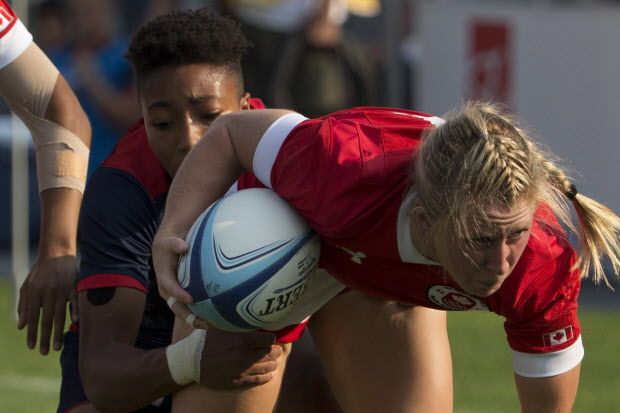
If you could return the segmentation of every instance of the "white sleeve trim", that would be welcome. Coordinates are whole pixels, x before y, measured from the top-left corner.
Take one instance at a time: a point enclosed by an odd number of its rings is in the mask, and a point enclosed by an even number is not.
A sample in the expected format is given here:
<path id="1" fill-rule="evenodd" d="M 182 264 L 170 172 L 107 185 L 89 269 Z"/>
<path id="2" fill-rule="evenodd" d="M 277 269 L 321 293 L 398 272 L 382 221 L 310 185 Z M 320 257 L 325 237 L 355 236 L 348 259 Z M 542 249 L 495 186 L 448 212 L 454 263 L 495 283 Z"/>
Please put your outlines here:
<path id="1" fill-rule="evenodd" d="M 304 116 L 297 113 L 291 113 L 281 117 L 271 124 L 261 138 L 255 152 L 253 160 L 253 171 L 255 176 L 265 185 L 270 188 L 273 188 L 271 182 L 271 171 L 278 153 L 283 143 L 290 132 L 294 128 L 300 123 L 308 119 Z"/>
<path id="2" fill-rule="evenodd" d="M 578 365 L 584 357 L 584 348 L 582 342 L 581 335 L 571 346 L 562 350 L 556 352 L 535 354 L 518 352 L 513 350 L 513 368 L 515 373 L 523 377 L 538 378 L 554 376 L 567 372 Z"/>
<path id="3" fill-rule="evenodd" d="M 22 22 L 18 19 L 13 26 L 0 40 L 0 70 L 15 60 L 18 56 L 22 54 L 27 47 L 31 44 L 33 38 L 32 36 Z"/>

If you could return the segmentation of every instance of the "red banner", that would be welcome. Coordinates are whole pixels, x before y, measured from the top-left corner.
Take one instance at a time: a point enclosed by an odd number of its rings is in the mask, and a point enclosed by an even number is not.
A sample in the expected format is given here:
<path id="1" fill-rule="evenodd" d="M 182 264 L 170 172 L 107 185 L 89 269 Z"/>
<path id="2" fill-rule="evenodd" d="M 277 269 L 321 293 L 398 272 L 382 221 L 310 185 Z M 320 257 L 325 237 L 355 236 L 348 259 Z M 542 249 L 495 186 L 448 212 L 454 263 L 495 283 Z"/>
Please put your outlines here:
<path id="1" fill-rule="evenodd" d="M 469 97 L 511 104 L 512 77 L 512 60 L 511 31 L 509 25 L 505 22 L 486 22 L 474 21 L 470 28 L 469 55 Z"/>

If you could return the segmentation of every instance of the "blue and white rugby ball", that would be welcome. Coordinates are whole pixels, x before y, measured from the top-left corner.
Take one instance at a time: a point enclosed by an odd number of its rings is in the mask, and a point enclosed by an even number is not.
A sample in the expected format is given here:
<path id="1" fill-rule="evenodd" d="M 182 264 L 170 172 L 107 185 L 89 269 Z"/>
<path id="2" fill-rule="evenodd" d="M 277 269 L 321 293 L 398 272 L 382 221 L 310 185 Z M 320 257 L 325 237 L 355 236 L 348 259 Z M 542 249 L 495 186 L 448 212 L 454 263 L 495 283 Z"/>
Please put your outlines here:
<path id="1" fill-rule="evenodd" d="M 230 331 L 249 331 L 277 326 L 283 318 L 295 313 L 291 312 L 310 284 L 317 268 L 320 251 L 320 242 L 318 237 L 308 226 L 300 215 L 274 192 L 266 189 L 255 188 L 242 190 L 220 199 L 199 216 L 187 236 L 190 251 L 180 260 L 178 274 L 179 283 L 192 295 L 194 302 L 190 307 L 191 311 L 217 328 Z M 310 314 L 299 314 L 286 321 L 291 324 L 300 322 Z"/>

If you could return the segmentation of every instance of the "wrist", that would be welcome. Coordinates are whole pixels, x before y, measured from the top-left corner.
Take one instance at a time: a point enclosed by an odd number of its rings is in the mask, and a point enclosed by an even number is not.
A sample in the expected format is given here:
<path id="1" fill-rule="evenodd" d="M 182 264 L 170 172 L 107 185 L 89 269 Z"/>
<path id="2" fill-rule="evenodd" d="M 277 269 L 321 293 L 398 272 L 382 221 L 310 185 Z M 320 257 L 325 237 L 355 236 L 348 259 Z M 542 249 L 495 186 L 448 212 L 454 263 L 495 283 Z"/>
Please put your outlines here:
<path id="1" fill-rule="evenodd" d="M 77 250 L 76 246 L 77 224 L 81 200 L 82 196 L 80 192 L 74 189 L 62 188 L 55 188 L 46 190 L 41 193 L 41 229 L 39 247 L 39 258 L 50 258 L 69 255 L 75 255 Z"/>
<path id="2" fill-rule="evenodd" d="M 47 236 L 42 236 L 39 244 L 38 255 L 38 259 L 45 259 L 66 256 L 75 256 L 77 251 L 75 236 L 72 234 L 67 234 L 63 236 L 62 234 L 57 234 L 49 240 Z"/>

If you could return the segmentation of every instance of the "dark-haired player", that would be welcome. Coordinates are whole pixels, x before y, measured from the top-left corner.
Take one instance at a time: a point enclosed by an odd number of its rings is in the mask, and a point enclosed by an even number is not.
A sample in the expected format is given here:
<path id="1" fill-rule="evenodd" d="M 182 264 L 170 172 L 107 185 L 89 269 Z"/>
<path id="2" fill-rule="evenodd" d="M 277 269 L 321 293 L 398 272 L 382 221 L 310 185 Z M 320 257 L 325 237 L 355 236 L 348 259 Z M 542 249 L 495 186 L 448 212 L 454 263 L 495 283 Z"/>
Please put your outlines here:
<path id="1" fill-rule="evenodd" d="M 173 12 L 155 19 L 141 27 L 133 37 L 126 56 L 134 66 L 143 118 L 125 133 L 110 156 L 92 175 L 84 197 L 78 236 L 79 270 L 77 287 L 80 317 L 79 329 L 75 324 L 65 337 L 65 348 L 61 357 L 63 376 L 59 412 L 128 411 L 165 412 L 170 410 L 169 394 L 194 381 L 216 389 L 265 383 L 271 379 L 282 351 L 273 334 L 259 332 L 239 335 L 210 331 L 205 346 L 205 331 L 197 329 L 188 337 L 170 346 L 174 315 L 158 294 L 151 262 L 151 244 L 163 213 L 164 203 L 171 178 L 188 152 L 204 134 L 212 121 L 222 113 L 250 109 L 252 103 L 248 93 L 243 92 L 240 59 L 248 44 L 236 25 L 231 20 L 200 10 Z M 299 334 L 298 329 L 286 333 Z"/>

